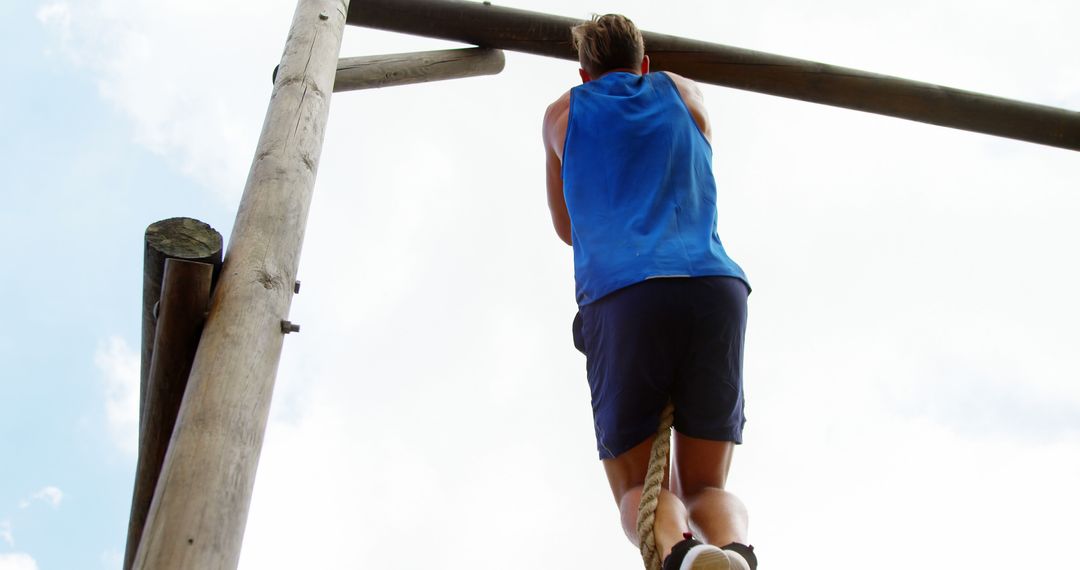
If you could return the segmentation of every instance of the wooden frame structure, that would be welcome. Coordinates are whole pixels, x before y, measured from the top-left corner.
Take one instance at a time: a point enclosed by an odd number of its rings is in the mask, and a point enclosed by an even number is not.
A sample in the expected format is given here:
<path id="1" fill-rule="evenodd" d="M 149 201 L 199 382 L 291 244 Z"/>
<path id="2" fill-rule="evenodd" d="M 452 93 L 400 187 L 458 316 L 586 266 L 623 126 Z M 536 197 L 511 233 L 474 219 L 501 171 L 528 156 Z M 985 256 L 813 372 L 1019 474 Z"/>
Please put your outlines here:
<path id="1" fill-rule="evenodd" d="M 299 328 L 286 320 L 293 295 L 298 292 L 297 268 L 333 91 L 498 73 L 504 64 L 500 48 L 572 60 L 569 28 L 579 20 L 461 0 L 352 0 L 299 0 L 225 259 L 191 366 L 186 388 L 171 435 L 160 473 L 141 483 L 154 489 L 151 503 L 133 506 L 132 512 L 148 512 L 145 526 L 133 520 L 125 570 L 236 569 L 284 335 Z M 802 60 L 648 32 L 644 35 L 654 70 L 671 70 L 699 81 L 1001 136 L 1080 151 L 1080 113 Z M 338 60 L 346 23 L 458 41 L 484 48 Z M 200 290 L 206 291 L 209 270 L 194 267 Z M 157 350 L 171 334 L 159 324 Z M 197 295 L 187 304 L 199 307 L 202 297 Z M 162 298 L 160 307 L 178 303 Z M 165 356 L 155 355 L 152 362 L 165 362 Z M 144 353 L 144 367 L 150 367 L 150 358 Z"/>
<path id="2" fill-rule="evenodd" d="M 1080 113 L 816 62 L 650 32 L 642 32 L 653 71 L 668 70 L 701 82 L 868 112 L 1080 151 Z M 582 20 L 461 0 L 354 0 L 348 14 L 348 24 L 576 61 L 576 55 L 571 46 L 569 28 Z"/>

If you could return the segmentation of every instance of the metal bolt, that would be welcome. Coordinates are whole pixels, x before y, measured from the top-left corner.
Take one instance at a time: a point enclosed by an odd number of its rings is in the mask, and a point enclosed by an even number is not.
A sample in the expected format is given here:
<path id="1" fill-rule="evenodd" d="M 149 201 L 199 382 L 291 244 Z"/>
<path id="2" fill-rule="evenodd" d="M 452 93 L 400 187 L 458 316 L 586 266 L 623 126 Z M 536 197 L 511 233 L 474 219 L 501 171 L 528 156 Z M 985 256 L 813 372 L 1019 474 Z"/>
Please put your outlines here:
<path id="1" fill-rule="evenodd" d="M 294 294 L 299 294 L 301 285 L 301 281 L 297 279 L 294 283 Z"/>
<path id="2" fill-rule="evenodd" d="M 281 330 L 283 334 L 295 333 L 300 331 L 300 326 L 291 322 L 287 320 L 281 320 Z"/>
<path id="3" fill-rule="evenodd" d="M 319 19 L 324 21 L 329 19 L 329 15 L 324 12 L 323 12 L 319 14 Z"/>

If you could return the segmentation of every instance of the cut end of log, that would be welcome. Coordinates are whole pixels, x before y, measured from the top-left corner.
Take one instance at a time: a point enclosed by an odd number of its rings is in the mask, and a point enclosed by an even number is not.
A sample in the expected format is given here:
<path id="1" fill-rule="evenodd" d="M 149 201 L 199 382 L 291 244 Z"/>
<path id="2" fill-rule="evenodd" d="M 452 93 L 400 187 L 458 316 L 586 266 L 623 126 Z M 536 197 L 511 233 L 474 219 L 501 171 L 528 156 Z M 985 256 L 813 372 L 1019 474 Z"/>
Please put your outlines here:
<path id="1" fill-rule="evenodd" d="M 155 222 L 148 227 L 145 234 L 146 245 L 160 252 L 166 257 L 182 259 L 203 260 L 222 250 L 223 242 L 221 234 L 209 225 L 196 219 L 180 217 Z"/>

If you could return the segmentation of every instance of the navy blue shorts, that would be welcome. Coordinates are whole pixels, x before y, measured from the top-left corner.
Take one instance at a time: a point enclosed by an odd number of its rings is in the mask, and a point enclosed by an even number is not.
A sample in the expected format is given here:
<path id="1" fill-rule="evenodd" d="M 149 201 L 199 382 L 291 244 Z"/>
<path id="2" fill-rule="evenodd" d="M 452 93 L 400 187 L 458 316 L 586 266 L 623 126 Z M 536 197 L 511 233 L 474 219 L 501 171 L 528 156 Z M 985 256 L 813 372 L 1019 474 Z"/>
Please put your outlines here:
<path id="1" fill-rule="evenodd" d="M 654 435 L 664 406 L 670 399 L 675 405 L 674 428 L 683 434 L 694 438 L 741 443 L 745 421 L 742 382 L 742 364 L 749 289 L 743 281 L 733 277 L 655 278 L 621 289 L 580 308 L 573 326 L 575 346 L 586 355 L 597 444 L 601 460 L 616 457 Z"/>

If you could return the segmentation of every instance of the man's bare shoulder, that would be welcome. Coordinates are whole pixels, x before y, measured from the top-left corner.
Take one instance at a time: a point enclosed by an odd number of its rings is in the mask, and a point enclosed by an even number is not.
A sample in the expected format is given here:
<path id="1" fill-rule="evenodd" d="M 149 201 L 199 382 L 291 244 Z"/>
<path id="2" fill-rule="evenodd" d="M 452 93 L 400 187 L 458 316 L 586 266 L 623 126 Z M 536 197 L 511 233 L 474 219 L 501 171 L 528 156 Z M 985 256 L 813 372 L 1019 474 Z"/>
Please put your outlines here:
<path id="1" fill-rule="evenodd" d="M 547 107 L 543 122 L 543 130 L 545 142 L 549 145 L 561 156 L 561 144 L 555 144 L 564 139 L 568 119 L 570 102 L 570 91 L 567 91 Z"/>
<path id="2" fill-rule="evenodd" d="M 712 131 L 706 107 L 704 101 L 704 96 L 697 84 L 693 81 L 689 79 L 668 71 L 662 71 L 671 78 L 678 92 L 706 139 L 711 139 Z"/>
<path id="3" fill-rule="evenodd" d="M 545 113 L 544 122 L 546 124 L 568 114 L 570 101 L 570 91 L 566 91 L 556 100 L 548 106 Z"/>
<path id="4" fill-rule="evenodd" d="M 701 91 L 696 82 L 692 80 L 670 71 L 661 71 L 672 79 L 679 91 L 687 95 L 692 95 L 698 98 L 702 97 Z"/>

